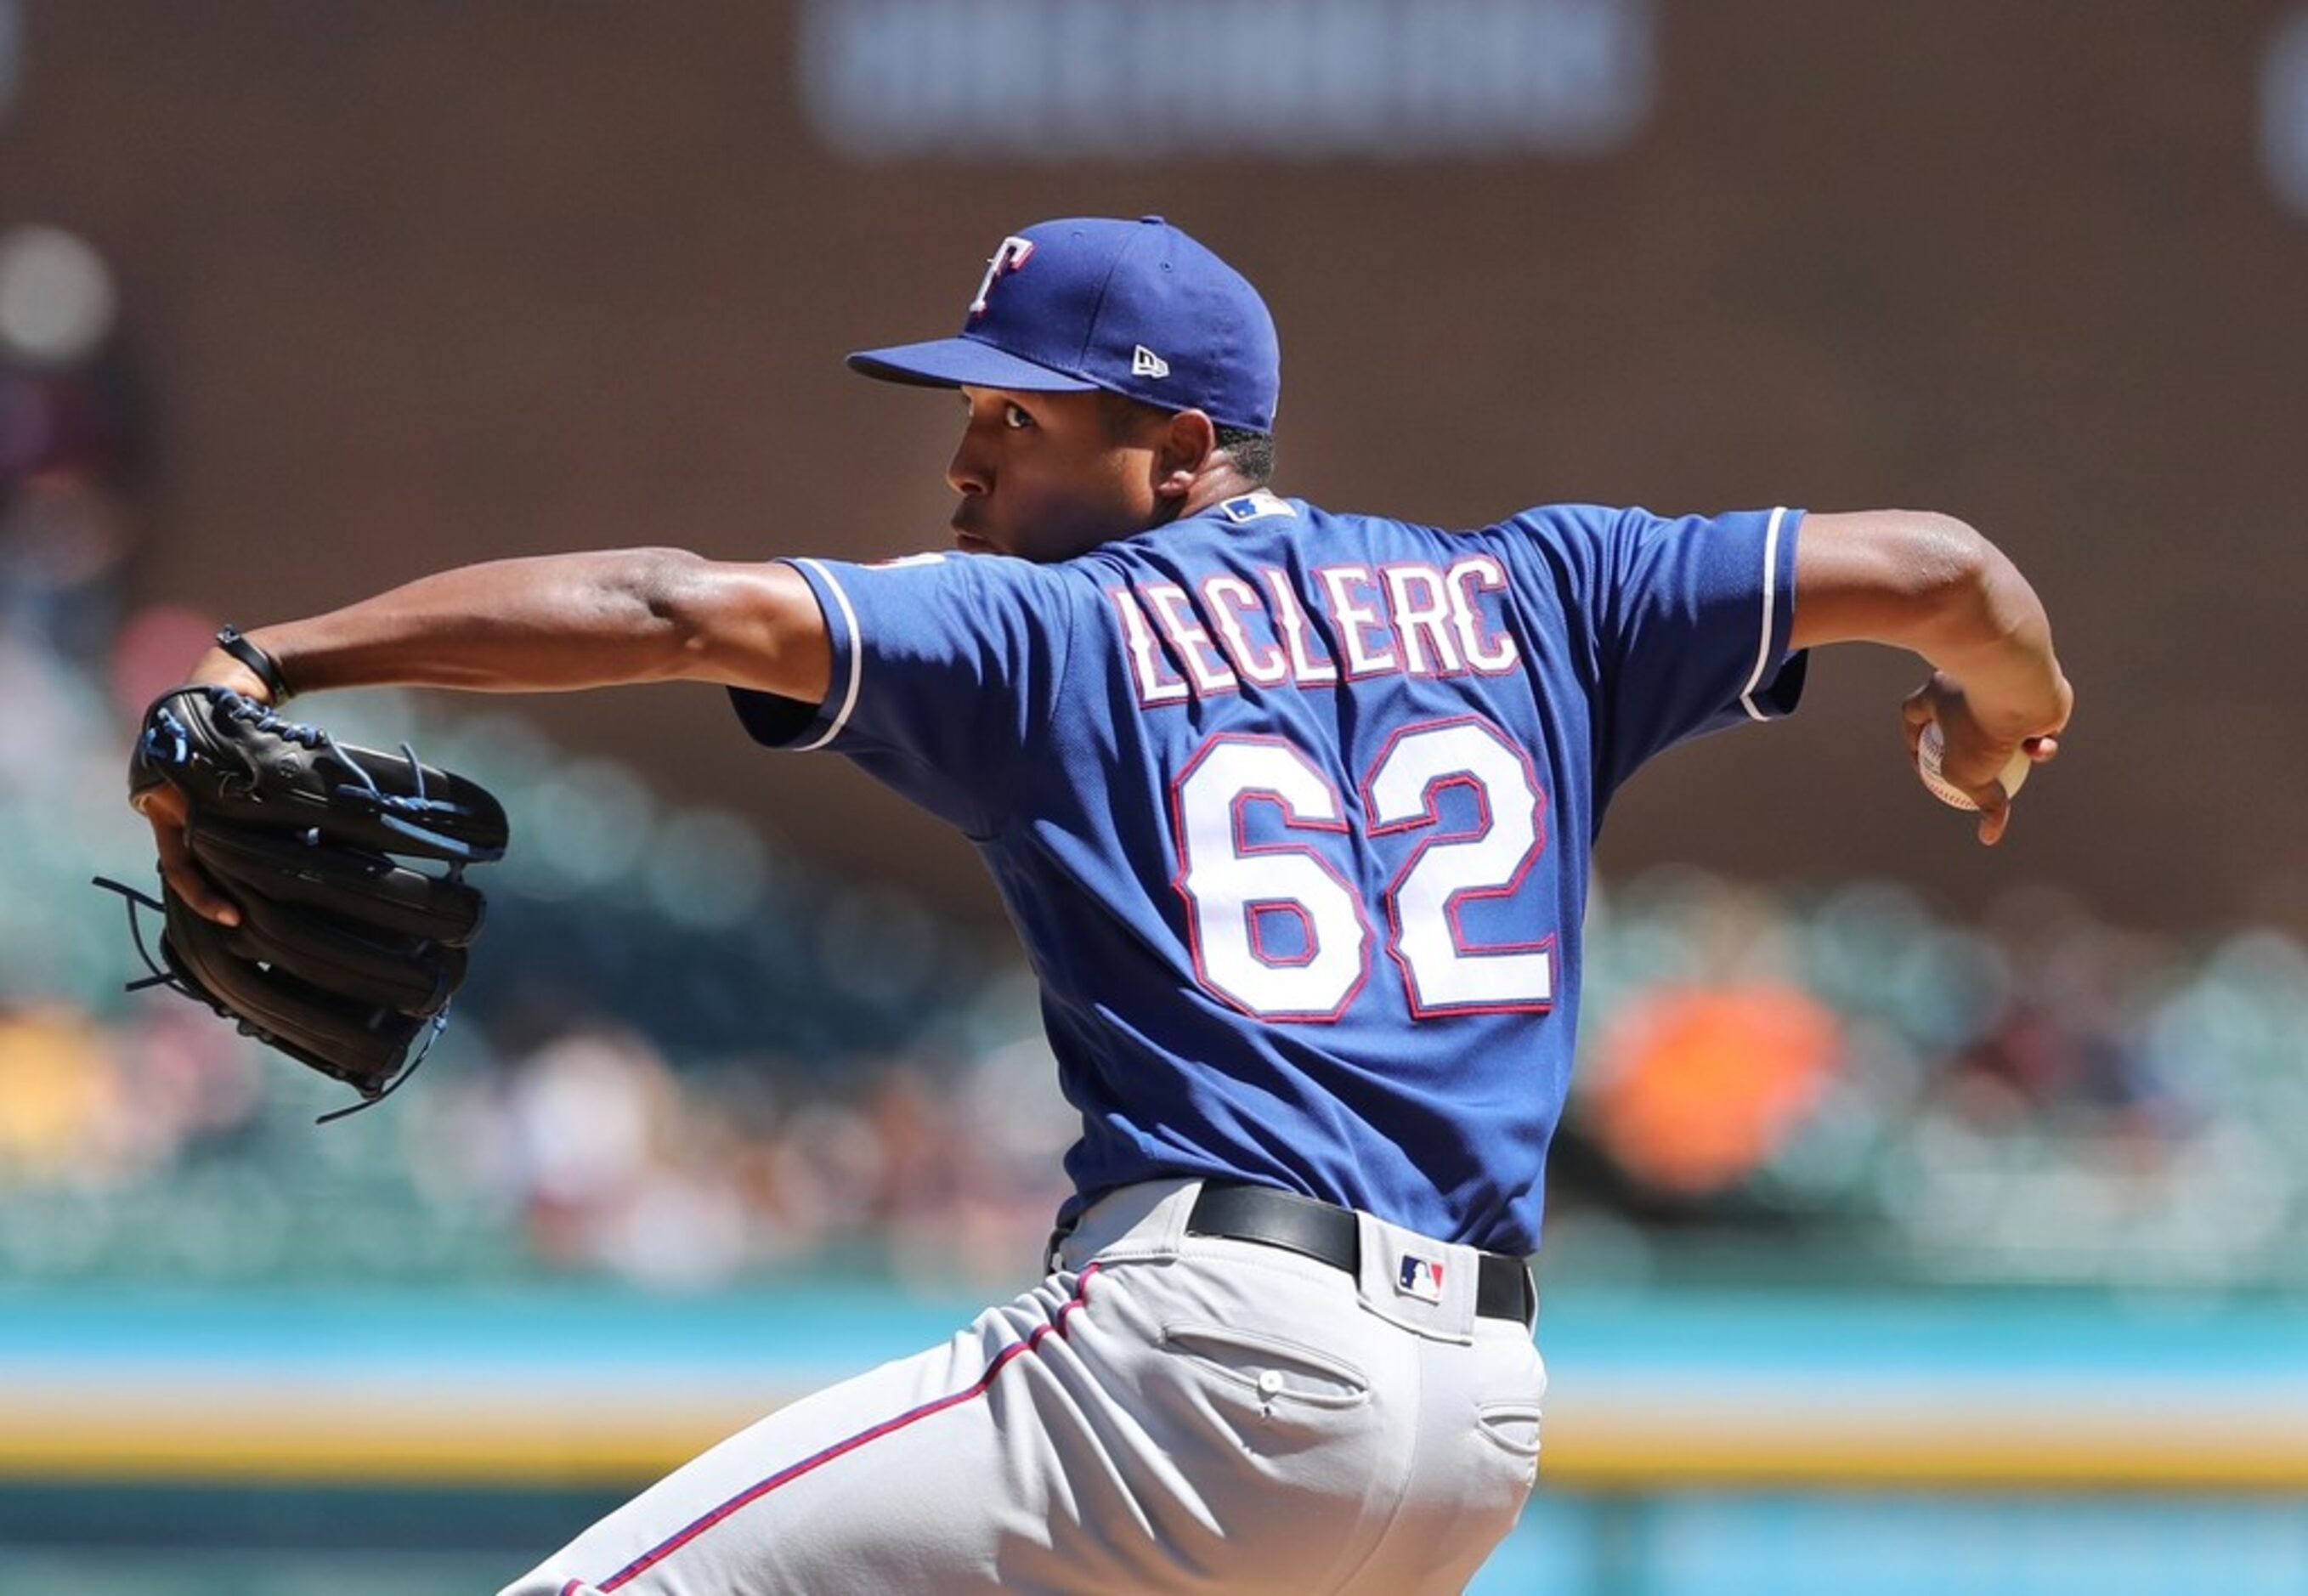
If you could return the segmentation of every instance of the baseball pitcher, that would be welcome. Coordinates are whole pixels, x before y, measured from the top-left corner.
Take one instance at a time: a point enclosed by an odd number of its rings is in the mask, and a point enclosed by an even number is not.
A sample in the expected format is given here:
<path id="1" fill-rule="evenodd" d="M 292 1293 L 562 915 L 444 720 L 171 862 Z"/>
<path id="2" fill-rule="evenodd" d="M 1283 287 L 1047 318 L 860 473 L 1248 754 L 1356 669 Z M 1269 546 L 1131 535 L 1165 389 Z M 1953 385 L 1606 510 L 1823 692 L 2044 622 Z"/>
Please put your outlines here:
<path id="1" fill-rule="evenodd" d="M 1005 237 L 974 277 L 960 335 L 852 356 L 859 372 L 959 395 L 952 549 L 870 565 L 809 556 L 738 565 L 659 548 L 506 561 L 452 570 L 318 617 L 262 627 L 201 660 L 192 679 L 265 706 L 281 694 L 377 683 L 526 692 L 679 678 L 726 685 L 745 731 L 770 749 L 840 755 L 962 830 L 984 854 L 1037 972 L 1062 1091 L 1081 1117 L 1065 1203 L 1035 1285 L 936 1347 L 785 1407 L 677 1471 L 508 1586 L 506 1596 L 722 1596 L 762 1592 L 1408 1592 L 1458 1591 L 1512 1525 L 1535 1482 L 1546 1375 L 1533 1340 L 1544 1166 L 1572 1065 L 1589 854 L 1612 795 L 1651 756 L 1687 737 L 1792 712 L 1813 645 L 1865 639 L 1913 650 L 1933 670 L 1901 712 L 1911 757 L 1932 728 L 1940 778 L 1976 803 L 1985 843 L 2009 824 L 2008 764 L 2052 756 L 2072 703 L 2037 596 L 1985 538 L 1944 515 L 1763 508 L 1701 517 L 1562 504 L 1460 531 L 1324 509 L 1270 488 L 1279 358 L 1272 319 L 1250 282 L 1176 228 L 1150 218 L 1049 220 Z M 143 788 L 170 892 L 212 925 L 237 908 L 188 850 L 181 788 Z"/>

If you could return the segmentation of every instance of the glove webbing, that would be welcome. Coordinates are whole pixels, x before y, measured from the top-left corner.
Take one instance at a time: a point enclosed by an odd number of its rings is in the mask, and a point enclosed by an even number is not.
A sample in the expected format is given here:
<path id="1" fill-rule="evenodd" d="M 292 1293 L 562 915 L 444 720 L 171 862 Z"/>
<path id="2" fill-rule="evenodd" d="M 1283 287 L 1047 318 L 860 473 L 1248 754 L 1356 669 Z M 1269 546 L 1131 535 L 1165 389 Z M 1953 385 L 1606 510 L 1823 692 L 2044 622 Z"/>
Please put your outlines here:
<path id="1" fill-rule="evenodd" d="M 135 993 L 160 987 L 204 1003 L 211 1001 L 151 953 L 142 933 L 139 908 L 165 915 L 166 904 L 134 888 L 104 876 L 91 877 L 91 884 L 123 897 L 134 947 L 150 973 L 146 977 L 125 983 L 125 992 Z M 441 1011 L 426 1021 L 427 1034 L 413 1057 L 386 1085 L 354 1105 L 323 1115 L 314 1123 L 323 1126 L 375 1106 L 399 1090 L 429 1055 L 432 1045 L 446 1029 L 450 1005 L 445 1002 Z M 238 1033 L 278 1047 L 278 1040 L 246 1019 L 235 1019 Z"/>

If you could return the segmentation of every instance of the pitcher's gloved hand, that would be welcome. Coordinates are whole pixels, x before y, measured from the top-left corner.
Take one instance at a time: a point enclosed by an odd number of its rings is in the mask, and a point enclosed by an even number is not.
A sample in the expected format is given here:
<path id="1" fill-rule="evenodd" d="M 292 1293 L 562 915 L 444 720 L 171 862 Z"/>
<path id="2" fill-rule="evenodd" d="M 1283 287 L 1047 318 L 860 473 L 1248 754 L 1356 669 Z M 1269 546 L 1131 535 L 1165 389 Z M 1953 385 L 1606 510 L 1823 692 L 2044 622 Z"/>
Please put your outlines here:
<path id="1" fill-rule="evenodd" d="M 476 781 L 423 765 L 405 745 L 398 755 L 339 743 L 321 729 L 288 720 L 257 698 L 212 684 L 176 688 L 151 704 L 129 765 L 130 802 L 152 823 L 160 851 L 161 900 L 99 881 L 162 912 L 164 926 L 151 978 L 237 1022 L 242 1031 L 375 1100 L 399 1082 L 440 1028 L 484 916 L 484 897 L 462 879 L 466 867 L 503 858 L 509 831 L 503 806 Z"/>

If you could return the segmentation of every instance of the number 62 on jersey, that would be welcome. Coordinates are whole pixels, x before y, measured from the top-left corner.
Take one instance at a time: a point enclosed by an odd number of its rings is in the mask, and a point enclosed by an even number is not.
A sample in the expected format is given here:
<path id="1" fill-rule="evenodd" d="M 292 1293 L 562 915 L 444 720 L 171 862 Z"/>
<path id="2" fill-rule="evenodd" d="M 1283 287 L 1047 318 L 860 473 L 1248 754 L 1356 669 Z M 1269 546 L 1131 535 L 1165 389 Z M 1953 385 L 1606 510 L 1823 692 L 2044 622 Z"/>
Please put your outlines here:
<path id="1" fill-rule="evenodd" d="M 1172 786 L 1171 811 L 1179 868 L 1173 884 L 1186 903 L 1197 977 L 1208 990 L 1243 1011 L 1279 1022 L 1339 1020 L 1372 977 L 1374 911 L 1385 919 L 1387 947 L 1415 1017 L 1550 1009 L 1554 1000 L 1554 939 L 1471 946 L 1460 922 L 1467 901 L 1514 894 L 1545 849 L 1545 800 L 1529 755 L 1490 721 L 1469 716 L 1408 725 L 1391 737 L 1362 778 L 1361 813 L 1371 846 L 1404 852 L 1376 905 L 1368 905 L 1334 857 L 1351 843 L 1352 823 L 1339 787 L 1295 744 L 1269 735 L 1219 734 L 1203 746 Z M 1246 815 L 1257 804 L 1275 809 L 1291 841 L 1250 841 Z M 1445 825 L 1442 795 L 1453 785 L 1470 789 L 1476 815 L 1472 824 Z M 1294 946 L 1270 948 L 1267 929 L 1278 915 L 1298 923 Z"/>

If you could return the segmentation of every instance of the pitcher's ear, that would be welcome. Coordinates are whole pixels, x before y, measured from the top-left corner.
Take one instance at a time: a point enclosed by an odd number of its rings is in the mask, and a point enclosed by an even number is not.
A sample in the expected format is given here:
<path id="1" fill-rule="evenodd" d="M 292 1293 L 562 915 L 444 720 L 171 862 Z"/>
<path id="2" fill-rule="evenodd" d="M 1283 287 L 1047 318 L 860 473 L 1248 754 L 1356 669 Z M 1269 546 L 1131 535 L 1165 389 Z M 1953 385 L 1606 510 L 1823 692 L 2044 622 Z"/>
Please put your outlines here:
<path id="1" fill-rule="evenodd" d="M 1205 411 L 1191 409 L 1171 414 L 1158 446 L 1155 462 L 1155 490 L 1159 497 L 1182 497 L 1187 496 L 1218 449 L 1216 427 Z"/>

